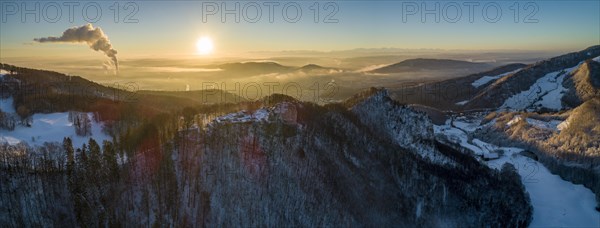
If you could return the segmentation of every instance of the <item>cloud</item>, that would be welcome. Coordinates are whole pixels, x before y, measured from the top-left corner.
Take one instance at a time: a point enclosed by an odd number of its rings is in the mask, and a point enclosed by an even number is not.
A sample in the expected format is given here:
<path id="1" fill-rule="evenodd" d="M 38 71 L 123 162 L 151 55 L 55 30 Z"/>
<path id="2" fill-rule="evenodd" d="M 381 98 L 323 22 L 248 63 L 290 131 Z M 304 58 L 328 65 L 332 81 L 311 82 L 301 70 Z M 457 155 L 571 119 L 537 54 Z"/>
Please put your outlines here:
<path id="1" fill-rule="evenodd" d="M 34 41 L 41 43 L 53 43 L 57 42 L 64 43 L 86 43 L 92 49 L 96 51 L 100 51 L 110 58 L 117 71 L 118 71 L 118 61 L 116 56 L 117 52 L 112 46 L 109 39 L 99 26 L 95 28 L 91 24 L 87 24 L 79 27 L 73 27 L 68 29 L 63 32 L 62 36 L 58 37 L 52 37 L 34 38 Z"/>

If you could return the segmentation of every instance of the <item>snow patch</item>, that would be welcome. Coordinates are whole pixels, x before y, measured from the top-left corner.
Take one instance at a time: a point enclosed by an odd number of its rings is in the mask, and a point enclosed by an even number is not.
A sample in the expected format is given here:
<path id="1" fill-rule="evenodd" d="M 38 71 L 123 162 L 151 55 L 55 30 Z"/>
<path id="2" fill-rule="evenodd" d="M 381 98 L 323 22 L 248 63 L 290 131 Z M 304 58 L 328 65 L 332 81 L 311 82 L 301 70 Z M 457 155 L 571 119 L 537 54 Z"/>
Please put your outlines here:
<path id="1" fill-rule="evenodd" d="M 562 130 L 558 127 L 561 123 L 561 121 L 555 120 L 548 121 L 548 122 L 530 118 L 526 118 L 527 123 L 531 125 L 539 128 L 546 129 L 554 131 L 557 130 Z"/>
<path id="2" fill-rule="evenodd" d="M 521 70 L 521 68 L 519 68 L 519 69 L 501 74 L 500 75 L 490 76 L 484 76 L 473 82 L 472 85 L 473 87 L 477 88 L 481 86 L 485 85 L 492 81 L 494 81 L 507 75 L 509 75 L 517 72 Z"/>
<path id="3" fill-rule="evenodd" d="M 511 126 L 517 123 L 522 120 L 522 117 L 519 115 L 517 115 L 511 119 L 506 125 L 510 127 Z"/>
<path id="4" fill-rule="evenodd" d="M 461 106 L 466 104 L 469 100 L 464 100 L 466 101 L 463 101 L 455 103 L 457 105 L 461 105 Z"/>
<path id="5" fill-rule="evenodd" d="M 569 126 L 570 125 L 570 121 L 568 119 L 564 121 L 557 125 L 557 129 L 560 131 L 566 130 Z"/>
<path id="6" fill-rule="evenodd" d="M 542 129 L 548 129 L 546 130 L 557 131 L 555 130 L 561 131 L 563 130 L 565 126 L 561 126 L 561 124 L 565 122 L 564 121 L 562 122 L 558 120 L 544 121 L 536 119 L 530 118 L 524 118 L 519 115 L 516 115 L 505 125 L 509 127 L 514 125 L 518 123 L 523 120 L 528 124 L 535 127 Z"/>

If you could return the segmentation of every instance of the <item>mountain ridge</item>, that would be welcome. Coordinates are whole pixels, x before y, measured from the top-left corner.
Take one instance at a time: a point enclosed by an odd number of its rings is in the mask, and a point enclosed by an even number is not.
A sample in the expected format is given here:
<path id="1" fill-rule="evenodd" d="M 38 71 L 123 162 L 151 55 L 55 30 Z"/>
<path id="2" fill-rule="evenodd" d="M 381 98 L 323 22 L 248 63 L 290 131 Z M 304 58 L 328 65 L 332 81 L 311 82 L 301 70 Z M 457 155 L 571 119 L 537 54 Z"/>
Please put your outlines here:
<path id="1" fill-rule="evenodd" d="M 529 89 L 537 79 L 551 72 L 564 69 L 569 67 L 573 67 L 584 61 L 600 55 L 600 45 L 590 47 L 578 52 L 575 52 L 555 57 L 533 64 L 514 74 L 508 75 L 499 79 L 489 86 L 483 91 L 475 95 L 465 106 L 467 108 L 498 108 L 504 100 L 517 93 Z"/>
<path id="2" fill-rule="evenodd" d="M 386 66 L 370 71 L 370 73 L 376 73 L 385 74 L 407 72 L 415 71 L 434 70 L 464 70 L 483 69 L 489 67 L 489 65 L 484 63 L 477 63 L 459 60 L 445 59 L 434 59 L 418 58 L 416 59 L 410 59 Z"/>

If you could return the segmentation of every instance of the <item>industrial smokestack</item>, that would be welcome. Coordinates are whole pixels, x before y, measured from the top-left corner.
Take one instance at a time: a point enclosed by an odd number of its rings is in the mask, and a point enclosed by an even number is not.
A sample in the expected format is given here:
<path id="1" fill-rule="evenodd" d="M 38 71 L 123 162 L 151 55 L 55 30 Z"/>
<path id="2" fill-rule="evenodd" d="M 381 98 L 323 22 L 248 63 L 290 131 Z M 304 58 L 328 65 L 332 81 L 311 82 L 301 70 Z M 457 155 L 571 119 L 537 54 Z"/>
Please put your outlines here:
<path id="1" fill-rule="evenodd" d="M 41 43 L 51 43 L 55 42 L 72 43 L 87 43 L 90 48 L 96 51 L 101 51 L 112 60 L 113 65 L 118 73 L 118 61 L 116 56 L 117 52 L 112 46 L 108 38 L 104 33 L 100 27 L 93 28 L 92 24 L 87 24 L 79 27 L 73 27 L 68 29 L 63 32 L 62 36 L 58 37 L 51 37 L 35 38 L 34 41 Z"/>

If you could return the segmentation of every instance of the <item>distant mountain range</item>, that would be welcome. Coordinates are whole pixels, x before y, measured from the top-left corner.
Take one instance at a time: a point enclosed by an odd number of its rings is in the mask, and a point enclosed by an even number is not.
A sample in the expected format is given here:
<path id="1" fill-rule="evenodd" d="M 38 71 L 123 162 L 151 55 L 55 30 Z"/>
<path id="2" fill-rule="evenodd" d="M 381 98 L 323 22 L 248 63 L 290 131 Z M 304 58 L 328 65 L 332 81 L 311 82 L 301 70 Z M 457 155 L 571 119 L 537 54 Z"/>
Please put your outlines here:
<path id="1" fill-rule="evenodd" d="M 479 72 L 493 68 L 493 64 L 444 59 L 409 59 L 398 63 L 378 68 L 374 70 L 368 71 L 368 73 L 388 74 L 418 72 L 444 72 L 456 74 L 465 74 L 473 72 Z M 319 73 L 326 74 L 332 72 L 342 72 L 343 70 L 331 67 L 327 67 L 314 64 L 309 64 L 299 67 L 285 66 L 275 62 L 236 62 L 217 65 L 205 66 L 211 68 L 221 69 L 228 73 L 239 74 L 252 75 L 276 73 L 287 73 L 297 71 L 308 73 Z"/>
<path id="2" fill-rule="evenodd" d="M 300 72 L 316 74 L 329 74 L 332 72 L 341 72 L 341 70 L 333 68 L 320 66 L 315 64 L 309 64 L 299 67 L 289 66 L 285 66 L 275 62 L 236 62 L 232 63 L 227 63 L 208 67 L 212 68 L 221 69 L 226 73 L 230 74 L 249 75 L 256 75 L 277 73 L 281 74 L 285 73 Z"/>

